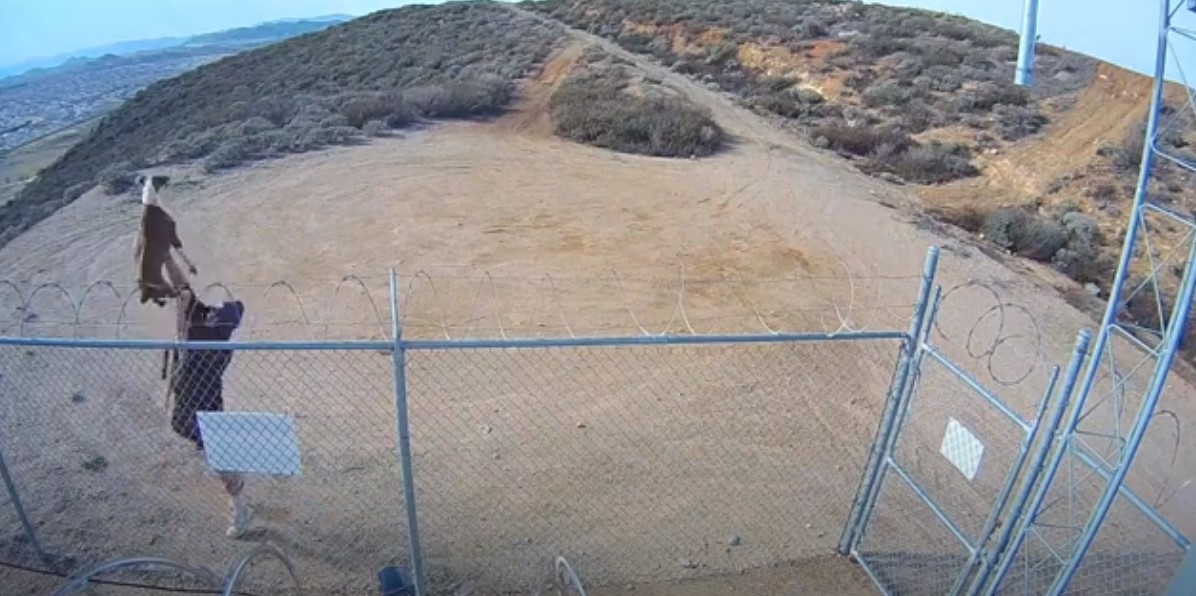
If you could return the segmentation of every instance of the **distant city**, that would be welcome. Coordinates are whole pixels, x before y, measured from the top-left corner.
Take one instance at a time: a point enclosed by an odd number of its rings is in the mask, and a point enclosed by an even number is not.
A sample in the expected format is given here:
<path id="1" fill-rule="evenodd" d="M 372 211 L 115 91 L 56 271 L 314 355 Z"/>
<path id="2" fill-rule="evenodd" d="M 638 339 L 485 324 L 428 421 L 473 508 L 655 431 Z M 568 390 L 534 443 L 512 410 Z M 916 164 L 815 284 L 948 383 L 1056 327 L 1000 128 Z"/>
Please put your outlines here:
<path id="1" fill-rule="evenodd" d="M 94 58 L 75 58 L 52 68 L 35 69 L 19 75 L 0 79 L 0 155 L 36 140 L 95 118 L 116 107 L 153 82 L 171 77 L 227 56 L 294 36 L 320 30 L 351 18 L 345 14 L 310 19 L 277 21 L 254 26 L 207 34 L 179 41 L 176 45 L 121 55 L 110 54 Z"/>

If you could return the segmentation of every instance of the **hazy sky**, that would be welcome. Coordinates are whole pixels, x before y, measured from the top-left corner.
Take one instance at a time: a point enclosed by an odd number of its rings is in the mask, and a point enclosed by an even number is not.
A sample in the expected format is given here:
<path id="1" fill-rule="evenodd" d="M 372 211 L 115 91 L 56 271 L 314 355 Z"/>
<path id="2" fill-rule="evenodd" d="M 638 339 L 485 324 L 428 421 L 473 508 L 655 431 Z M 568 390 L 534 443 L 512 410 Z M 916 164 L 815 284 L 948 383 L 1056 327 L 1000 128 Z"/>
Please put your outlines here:
<path id="1" fill-rule="evenodd" d="M 0 0 L 0 65 L 118 41 L 197 34 L 275 19 L 339 13 L 358 15 L 407 3 L 411 0 Z M 1142 72 L 1153 68 L 1154 32 L 1157 22 L 1157 0 L 1041 0 L 1040 32 L 1044 41 L 1087 53 Z M 1023 0 L 885 0 L 885 3 L 926 8 L 965 15 L 1019 31 Z M 1196 29 L 1196 15 L 1184 11 L 1184 24 Z M 1188 69 L 1196 79 L 1196 59 Z"/>
<path id="2" fill-rule="evenodd" d="M 407 3 L 411 0 L 0 0 L 0 66 L 35 57 L 49 56 L 119 41 L 192 35 L 253 24 L 274 19 L 340 14 L 359 15 Z"/>

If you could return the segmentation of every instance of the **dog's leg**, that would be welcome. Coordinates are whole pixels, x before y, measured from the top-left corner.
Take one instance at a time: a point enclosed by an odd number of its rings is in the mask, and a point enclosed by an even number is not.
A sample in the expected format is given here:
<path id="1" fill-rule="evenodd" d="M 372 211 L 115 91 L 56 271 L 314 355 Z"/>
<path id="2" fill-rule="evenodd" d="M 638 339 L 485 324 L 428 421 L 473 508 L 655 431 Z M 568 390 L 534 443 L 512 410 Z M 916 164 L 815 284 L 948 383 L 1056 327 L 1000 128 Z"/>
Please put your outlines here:
<path id="1" fill-rule="evenodd" d="M 236 539 L 242 537 L 247 530 L 253 514 L 251 509 L 245 502 L 243 492 L 245 483 L 243 478 L 240 474 L 232 473 L 221 473 L 220 477 L 229 496 L 231 515 L 230 525 L 226 533 L 228 537 Z"/>
<path id="2" fill-rule="evenodd" d="M 186 264 L 191 275 L 197 275 L 198 273 L 196 267 L 183 250 L 181 246 L 175 249 L 185 264 Z"/>
<path id="3" fill-rule="evenodd" d="M 164 261 L 164 265 L 169 283 L 172 285 L 175 292 L 184 287 L 189 285 L 189 279 L 182 269 L 171 255 L 167 254 Z"/>

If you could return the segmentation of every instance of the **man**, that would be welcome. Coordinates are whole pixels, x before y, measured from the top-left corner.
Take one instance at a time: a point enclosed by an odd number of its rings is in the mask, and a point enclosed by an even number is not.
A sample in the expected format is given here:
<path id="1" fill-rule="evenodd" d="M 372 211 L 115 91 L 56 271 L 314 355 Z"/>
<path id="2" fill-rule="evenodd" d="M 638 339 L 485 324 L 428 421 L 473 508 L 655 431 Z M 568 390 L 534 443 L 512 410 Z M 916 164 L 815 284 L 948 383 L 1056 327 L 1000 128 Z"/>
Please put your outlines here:
<path id="1" fill-rule="evenodd" d="M 191 441 L 199 452 L 203 453 L 204 445 L 196 414 L 201 411 L 223 412 L 223 375 L 233 356 L 233 349 L 185 349 L 174 353 L 173 365 L 170 369 L 169 387 L 173 397 L 171 424 L 175 433 Z M 243 319 L 245 307 L 241 300 L 208 305 L 196 298 L 190 286 L 183 286 L 178 293 L 179 337 L 186 341 L 228 341 Z M 220 471 L 219 475 L 229 496 L 232 510 L 232 520 L 226 535 L 235 538 L 240 537 L 247 528 L 252 513 L 243 501 L 244 478 L 238 473 Z"/>

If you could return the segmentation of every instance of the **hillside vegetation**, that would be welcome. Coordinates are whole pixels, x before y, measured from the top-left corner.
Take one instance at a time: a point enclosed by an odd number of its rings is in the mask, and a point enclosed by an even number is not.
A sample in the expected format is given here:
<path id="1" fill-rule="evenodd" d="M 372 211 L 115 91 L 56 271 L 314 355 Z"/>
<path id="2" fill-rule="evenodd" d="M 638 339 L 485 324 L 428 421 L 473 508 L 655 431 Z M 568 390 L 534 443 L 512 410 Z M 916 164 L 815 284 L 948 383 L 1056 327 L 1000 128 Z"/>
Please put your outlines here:
<path id="1" fill-rule="evenodd" d="M 377 12 L 360 19 L 213 62 L 179 76 L 152 84 L 105 118 L 91 134 L 44 171 L 12 201 L 0 208 L 0 246 L 99 183 L 112 192 L 124 191 L 131 183 L 133 170 L 199 159 L 211 171 L 248 161 L 354 142 L 389 129 L 407 127 L 422 118 L 470 118 L 499 113 L 513 98 L 514 82 L 552 51 L 561 33 L 493 3 L 464 2 L 435 6 L 416 6 Z"/>
<path id="2" fill-rule="evenodd" d="M 632 51 L 653 56 L 679 73 L 691 75 L 710 86 L 737 94 L 755 111 L 778 116 L 802 128 L 814 144 L 837 151 L 864 170 L 913 182 L 938 183 L 979 174 L 971 162 L 973 152 L 1035 134 L 1048 120 L 1036 100 L 1082 88 L 1092 76 L 1094 61 L 1072 54 L 1048 51 L 1039 61 L 1039 76 L 1047 82 L 1032 93 L 1012 84 L 1017 39 L 1011 32 L 960 18 L 917 10 L 858 3 L 695 0 L 549 0 L 521 5 L 612 40 Z M 975 144 L 936 138 L 933 132 L 953 127 L 969 128 L 987 133 Z"/>
<path id="3" fill-rule="evenodd" d="M 744 106 L 805 137 L 812 145 L 837 153 L 868 174 L 910 186 L 926 200 L 929 214 L 972 232 L 996 248 L 1049 265 L 1099 294 L 1109 280 L 1141 153 L 1148 80 L 1072 52 L 1040 44 L 1036 62 L 1036 84 L 1031 90 L 1012 85 L 1018 43 L 1015 33 L 952 15 L 855 2 L 756 0 L 547 0 L 521 3 L 522 8 L 606 38 L 739 100 Z M 0 211 L 0 245 L 99 182 L 114 193 L 126 188 L 137 168 L 197 160 L 213 172 L 252 160 L 355 142 L 427 119 L 495 116 L 516 97 L 516 82 L 557 48 L 562 32 L 493 3 L 461 2 L 386 11 L 214 63 L 142 91 Z M 570 70 L 549 104 L 554 131 L 566 139 L 625 152 L 686 157 L 714 154 L 723 144 L 723 132 L 704 110 L 615 60 L 592 54 Z M 1163 165 L 1152 183 L 1152 194 L 1181 209 L 1196 209 L 1196 179 Z M 1196 160 L 1189 118 L 1160 142 L 1179 158 Z M 1178 118 L 1187 112 L 1171 109 L 1167 117 Z M 1171 94 L 1173 108 L 1183 94 Z"/>
<path id="4" fill-rule="evenodd" d="M 807 137 L 813 145 L 839 153 L 863 171 L 900 184 L 912 184 L 928 199 L 931 214 L 975 233 L 1002 250 L 1051 265 L 1076 281 L 1103 285 L 1112 279 L 1113 256 L 1119 248 L 1122 208 L 1131 198 L 1142 149 L 1148 79 L 1101 64 L 1090 57 L 1040 44 L 1035 64 L 1036 82 L 1030 90 L 1012 84 L 1018 48 L 1016 33 L 947 14 L 855 2 L 750 0 L 544 0 L 520 5 L 605 38 L 739 99 L 747 107 Z M 1178 206 L 1196 207 L 1196 181 L 1173 166 L 1163 165 L 1152 183 L 1152 194 Z M 1191 118 L 1162 140 L 1163 146 L 1194 161 Z M 1069 142 L 1047 141 L 1052 121 L 1061 127 L 1087 126 Z M 1136 111 L 1138 125 L 1124 126 L 1122 114 Z M 1167 110 L 1171 117 L 1191 116 L 1175 109 Z"/>

